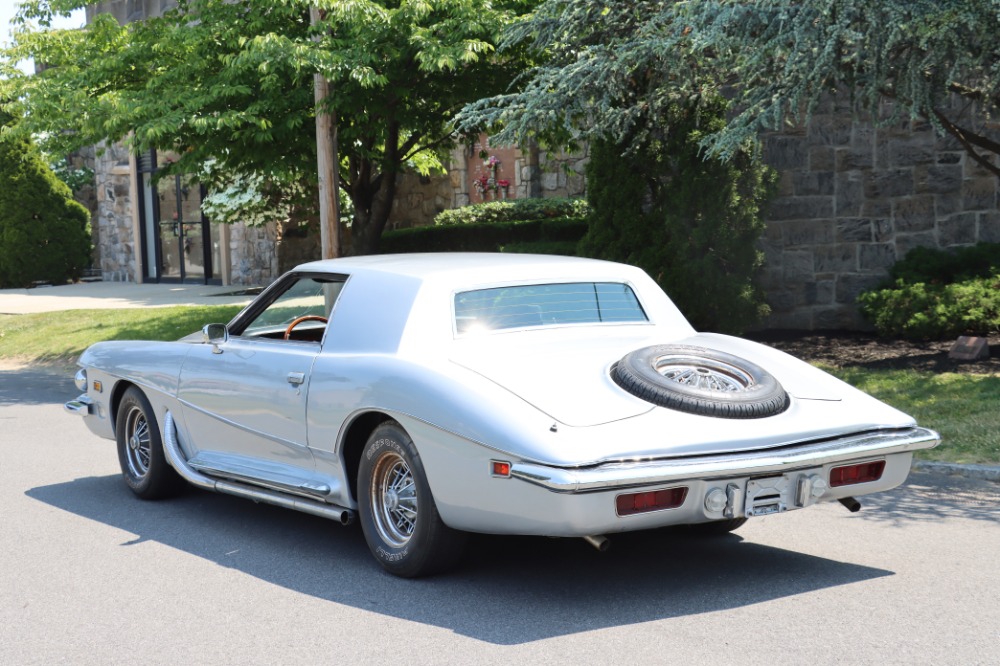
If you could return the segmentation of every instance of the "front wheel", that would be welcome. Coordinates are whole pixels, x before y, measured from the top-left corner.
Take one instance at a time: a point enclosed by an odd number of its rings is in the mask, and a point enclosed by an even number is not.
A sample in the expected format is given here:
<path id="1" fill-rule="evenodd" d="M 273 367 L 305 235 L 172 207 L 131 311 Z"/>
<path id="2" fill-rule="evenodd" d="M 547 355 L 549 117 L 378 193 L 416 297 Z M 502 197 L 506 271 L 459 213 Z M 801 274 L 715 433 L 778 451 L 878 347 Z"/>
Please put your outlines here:
<path id="1" fill-rule="evenodd" d="M 119 460 L 124 480 L 134 494 L 143 499 L 158 499 L 175 494 L 183 485 L 183 481 L 165 459 L 160 433 L 153 409 L 143 392 L 135 386 L 131 386 L 125 392 L 119 405 L 116 417 L 116 437 Z"/>
<path id="2" fill-rule="evenodd" d="M 398 423 L 390 421 L 377 427 L 369 438 L 362 455 L 358 475 L 358 498 L 360 522 L 369 548 L 382 567 L 394 575 L 405 577 L 416 577 L 445 571 L 457 563 L 464 549 L 466 535 L 445 525 L 438 514 L 420 458 L 412 441 Z"/>

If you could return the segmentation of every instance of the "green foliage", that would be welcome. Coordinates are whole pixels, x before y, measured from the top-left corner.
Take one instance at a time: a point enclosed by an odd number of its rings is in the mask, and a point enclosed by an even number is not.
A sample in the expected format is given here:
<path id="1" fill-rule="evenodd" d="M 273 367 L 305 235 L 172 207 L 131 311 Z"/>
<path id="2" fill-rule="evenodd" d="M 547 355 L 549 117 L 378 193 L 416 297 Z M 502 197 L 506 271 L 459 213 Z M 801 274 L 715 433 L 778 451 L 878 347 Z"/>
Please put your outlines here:
<path id="1" fill-rule="evenodd" d="M 663 140 L 646 141 L 638 147 L 631 140 L 620 144 L 597 140 L 592 146 L 587 173 L 588 195 L 593 210 L 589 231 L 577 251 L 582 255 L 619 261 L 643 267 L 660 285 L 697 328 L 737 333 L 753 324 L 768 311 L 761 294 L 752 281 L 764 258 L 754 245 L 765 227 L 760 212 L 770 193 L 774 175 L 750 152 L 737 153 L 729 162 L 704 158 L 698 146 L 701 139 L 724 123 L 725 103 L 717 101 L 700 109 L 673 107 L 669 113 L 670 131 Z"/>
<path id="2" fill-rule="evenodd" d="M 506 253 L 540 254 L 551 255 L 576 256 L 579 239 L 559 241 L 547 240 L 531 241 L 512 243 L 500 246 L 499 251 Z"/>
<path id="3" fill-rule="evenodd" d="M 973 246 L 945 250 L 932 248 L 915 248 L 890 269 L 890 282 L 880 288 L 861 293 L 857 300 L 861 312 L 883 336 L 900 336 L 913 339 L 945 339 L 964 334 L 987 335 L 1000 332 L 1000 243 L 981 243 Z"/>
<path id="4" fill-rule="evenodd" d="M 488 223 L 469 223 L 410 228 L 386 232 L 382 238 L 381 251 L 388 253 L 419 252 L 472 252 L 523 251 L 515 248 L 520 244 L 541 242 L 558 244 L 549 248 L 567 249 L 570 244 L 574 246 L 587 231 L 587 222 L 582 218 L 565 218 Z"/>
<path id="5" fill-rule="evenodd" d="M 36 281 L 59 283 L 78 278 L 89 262 L 90 243 L 89 230 L 89 212 L 74 200 L 68 186 L 58 179 L 29 141 L 9 135 L 9 117 L 0 112 L 0 126 L 4 131 L 0 136 L 0 288 L 29 286 Z"/>
<path id="6" fill-rule="evenodd" d="M 722 129 L 701 139 L 714 155 L 735 156 L 763 130 L 780 129 L 791 122 L 804 122 L 832 95 L 881 124 L 896 125 L 911 119 L 926 119 L 953 136 L 980 165 L 1000 176 L 1000 168 L 985 156 L 1000 152 L 1000 144 L 976 129 L 1000 110 L 1000 43 L 994 33 L 1000 17 L 1000 5 L 991 1 L 873 0 L 691 0 L 683 3 L 652 0 L 545 0 L 536 11 L 510 29 L 501 47 L 529 48 L 540 60 L 521 82 L 521 89 L 478 101 L 462 111 L 462 125 L 469 127 L 498 125 L 504 128 L 493 139 L 512 142 L 539 135 L 563 141 L 583 133 L 618 143 L 646 141 L 645 133 L 673 104 L 696 105 L 724 92 L 737 110 Z"/>
<path id="7" fill-rule="evenodd" d="M 53 155 L 125 137 L 136 151 L 169 150 L 181 156 L 169 173 L 202 173 L 201 166 L 210 162 L 221 176 L 242 175 L 268 184 L 264 196 L 294 182 L 316 187 L 314 74 L 322 74 L 331 82 L 327 106 L 336 121 L 340 151 L 340 187 L 348 192 L 353 204 L 352 236 L 355 253 L 374 251 L 393 204 L 397 172 L 412 167 L 424 172 L 437 168 L 458 139 L 451 124 L 454 115 L 465 103 L 504 90 L 523 65 L 515 49 L 500 59 L 493 53 L 503 28 L 535 3 L 525 0 L 474 2 L 467 0 L 283 0 L 182 0 L 162 16 L 121 26 L 109 15 L 100 13 L 84 31 L 35 30 L 23 21 L 36 18 L 44 27 L 55 6 L 62 10 L 85 6 L 87 0 L 27 0 L 19 13 L 20 26 L 0 61 L 0 98 L 15 100 L 6 106 L 25 116 L 23 134 L 45 134 Z M 26 75 L 12 66 L 27 56 L 50 66 L 36 75 Z M 311 6 L 321 9 L 321 20 L 310 26 Z"/>
<path id="8" fill-rule="evenodd" d="M 591 211 L 585 199 L 577 198 L 524 198 L 479 203 L 443 211 L 436 216 L 433 222 L 437 225 L 468 224 L 484 224 L 504 222 L 522 221 L 561 217 L 585 217 Z"/>
<path id="9" fill-rule="evenodd" d="M 978 277 L 982 278 L 1000 274 L 1000 243 L 984 243 L 945 250 L 927 247 L 918 247 L 910 250 L 904 258 L 894 264 L 889 273 L 892 281 L 901 280 L 904 284 L 929 283 L 951 283 Z"/>
<path id="10" fill-rule="evenodd" d="M 913 339 L 945 339 L 964 334 L 988 335 L 1000 332 L 1000 272 L 993 276 L 985 278 L 975 278 L 948 284 L 915 283 L 910 285 L 899 279 L 893 287 L 868 291 L 860 294 L 857 301 L 862 314 L 873 323 L 879 333 L 886 336 L 900 336 Z"/>

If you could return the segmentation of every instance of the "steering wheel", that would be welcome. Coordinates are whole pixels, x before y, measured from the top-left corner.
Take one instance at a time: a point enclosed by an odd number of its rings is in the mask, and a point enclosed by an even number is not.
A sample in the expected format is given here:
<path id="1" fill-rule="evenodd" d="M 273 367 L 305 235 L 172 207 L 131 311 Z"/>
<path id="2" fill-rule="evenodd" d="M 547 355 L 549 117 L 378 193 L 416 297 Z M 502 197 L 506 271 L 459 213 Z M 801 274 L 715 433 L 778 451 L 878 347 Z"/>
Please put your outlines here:
<path id="1" fill-rule="evenodd" d="M 324 317 L 316 315 L 307 315 L 296 318 L 288 324 L 284 333 L 284 339 L 289 340 L 293 329 L 301 323 L 308 321 L 319 321 L 325 324 L 328 323 L 328 319 Z"/>

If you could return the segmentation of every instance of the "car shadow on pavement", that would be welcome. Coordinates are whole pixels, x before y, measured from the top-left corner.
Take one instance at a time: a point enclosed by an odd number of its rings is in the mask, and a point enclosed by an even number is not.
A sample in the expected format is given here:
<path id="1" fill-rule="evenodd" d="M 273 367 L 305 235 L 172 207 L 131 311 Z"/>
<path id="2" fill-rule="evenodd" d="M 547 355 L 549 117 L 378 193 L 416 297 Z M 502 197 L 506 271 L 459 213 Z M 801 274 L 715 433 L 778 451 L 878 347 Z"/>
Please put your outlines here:
<path id="1" fill-rule="evenodd" d="M 118 476 L 102 476 L 34 488 L 25 493 L 35 500 L 136 535 L 120 544 L 122 548 L 146 541 L 157 542 L 296 592 L 388 616 L 440 627 L 492 644 L 513 645 L 611 627 L 744 607 L 776 599 L 888 576 L 893 572 L 747 542 L 735 534 L 715 539 L 697 538 L 677 529 L 615 535 L 613 549 L 601 554 L 579 539 L 474 536 L 463 565 L 454 573 L 427 579 L 403 580 L 384 573 L 369 554 L 359 527 L 344 528 L 320 518 L 193 489 L 170 501 L 144 502 L 133 498 Z"/>
<path id="2" fill-rule="evenodd" d="M 889 525 L 902 526 L 914 522 L 957 517 L 996 524 L 1000 522 L 1000 484 L 989 481 L 935 473 L 911 472 L 906 483 L 906 492 L 890 492 L 874 494 L 860 498 L 862 509 L 856 516 L 865 520 Z"/>

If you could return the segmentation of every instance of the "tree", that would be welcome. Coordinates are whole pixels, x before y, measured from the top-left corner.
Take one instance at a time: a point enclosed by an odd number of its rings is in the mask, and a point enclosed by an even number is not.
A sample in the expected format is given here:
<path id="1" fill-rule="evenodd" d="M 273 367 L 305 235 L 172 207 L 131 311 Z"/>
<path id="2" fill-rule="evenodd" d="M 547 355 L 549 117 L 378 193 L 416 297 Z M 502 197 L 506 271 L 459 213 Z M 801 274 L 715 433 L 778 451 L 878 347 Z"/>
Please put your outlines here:
<path id="1" fill-rule="evenodd" d="M 539 63 L 523 76 L 522 89 L 470 104 L 458 118 L 463 127 L 492 126 L 498 141 L 537 139 L 561 144 L 587 138 L 593 150 L 587 173 L 587 195 L 593 209 L 589 231 L 577 250 L 582 254 L 637 264 L 651 274 L 698 327 L 735 332 L 755 323 L 767 309 L 753 279 L 763 260 L 754 244 L 765 227 L 760 212 L 770 193 L 771 172 L 760 163 L 754 141 L 743 141 L 723 161 L 706 154 L 701 145 L 723 129 L 728 105 L 718 92 L 721 78 L 691 55 L 665 46 L 674 33 L 669 4 L 656 0 L 548 0 L 529 18 L 510 28 L 502 48 L 516 46 L 533 52 Z"/>
<path id="2" fill-rule="evenodd" d="M 1000 46 L 995 35 L 1000 6 L 985 0 L 874 0 L 865 3 L 852 0 L 692 0 L 688 2 L 589 0 L 546 0 L 532 17 L 511 29 L 505 42 L 551 52 L 551 60 L 531 71 L 522 91 L 478 102 L 463 112 L 465 123 L 497 122 L 505 126 L 504 138 L 529 136 L 543 126 L 573 132 L 582 125 L 603 136 L 622 138 L 677 100 L 696 104 L 724 91 L 738 110 L 721 131 L 703 139 L 711 153 L 731 157 L 762 131 L 805 121 L 827 95 L 848 95 L 856 112 L 884 125 L 907 119 L 926 119 L 958 140 L 973 159 L 1000 177 L 1000 169 L 990 157 L 1000 153 L 1000 143 L 977 128 L 1000 111 Z M 965 104 L 951 104 L 956 96 Z"/>
<path id="3" fill-rule="evenodd" d="M 89 212 L 74 200 L 68 187 L 55 176 L 38 151 L 29 141 L 10 136 L 13 118 L 0 111 L 0 288 L 29 286 L 36 281 L 59 283 L 79 277 L 90 261 Z"/>
<path id="4" fill-rule="evenodd" d="M 109 15 L 100 15 L 83 31 L 34 30 L 26 21 L 33 19 L 44 25 L 53 12 L 84 5 L 86 0 L 29 0 L 19 14 L 22 25 L 5 54 L 7 79 L 0 87 L 19 100 L 8 107 L 25 113 L 23 133 L 45 133 L 54 153 L 125 137 L 134 150 L 172 150 L 181 156 L 168 173 L 194 173 L 211 164 L 208 180 L 220 185 L 240 174 L 278 187 L 288 183 L 316 184 L 313 75 L 320 72 L 332 83 L 328 106 L 336 118 L 341 149 L 340 184 L 353 203 L 352 241 L 354 253 L 374 252 L 392 207 L 397 174 L 406 167 L 429 173 L 457 141 L 451 119 L 469 101 L 501 91 L 522 65 L 516 49 L 499 59 L 493 54 L 502 29 L 533 3 L 526 0 L 475 2 L 471 0 L 319 0 L 241 0 L 183 0 L 165 15 L 120 27 Z M 10 65 L 28 56 L 49 67 L 35 76 L 20 75 Z M 321 20 L 311 28 L 308 9 L 317 3 L 323 11 Z"/>
<path id="5" fill-rule="evenodd" d="M 718 100 L 699 109 L 684 107 L 671 110 L 671 132 L 638 145 L 630 140 L 617 143 L 600 139 L 593 141 L 587 169 L 588 197 L 592 209 L 588 232 L 577 249 L 580 254 L 638 265 L 651 274 L 697 328 L 737 333 L 758 322 L 768 311 L 761 292 L 752 282 L 764 259 L 755 242 L 765 227 L 759 212 L 773 185 L 773 172 L 746 150 L 727 161 L 706 157 L 698 147 L 702 137 L 724 126 L 726 103 Z"/>

